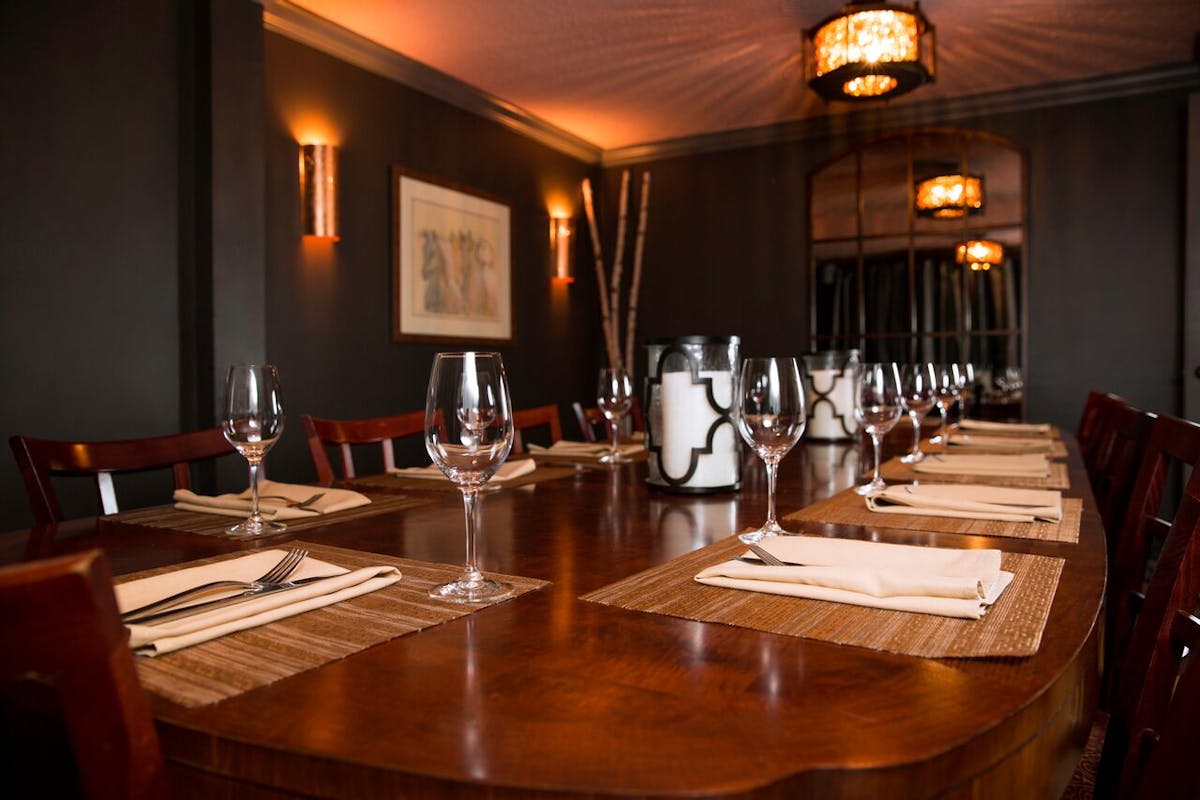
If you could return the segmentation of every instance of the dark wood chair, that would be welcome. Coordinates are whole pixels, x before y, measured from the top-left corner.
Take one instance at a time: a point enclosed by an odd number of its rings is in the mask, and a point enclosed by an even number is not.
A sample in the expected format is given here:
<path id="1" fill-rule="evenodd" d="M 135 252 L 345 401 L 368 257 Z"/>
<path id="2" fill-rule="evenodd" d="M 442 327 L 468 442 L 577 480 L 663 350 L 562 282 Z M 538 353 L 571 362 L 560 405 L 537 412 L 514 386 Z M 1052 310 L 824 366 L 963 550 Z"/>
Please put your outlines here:
<path id="1" fill-rule="evenodd" d="M 1067 795 L 1128 798 L 1144 796 L 1138 788 L 1170 718 L 1171 695 L 1179 672 L 1178 640 L 1189 635 L 1185 626 L 1174 621 L 1179 613 L 1193 614 L 1200 596 L 1200 450 L 1200 425 L 1164 415 L 1154 419 L 1110 569 L 1105 626 L 1105 673 L 1101 701 L 1109 710 L 1108 718 L 1099 717 L 1104 736 L 1093 735 L 1091 742 L 1104 741 L 1101 753 L 1087 752 Z M 1162 518 L 1163 494 L 1173 462 L 1192 469 L 1170 521 Z M 1191 717 L 1190 726 L 1179 720 L 1171 723 L 1173 733 L 1189 737 L 1200 736 L 1200 717 Z M 1094 759 L 1094 783 L 1083 788 L 1083 784 Z"/>
<path id="2" fill-rule="evenodd" d="M 1152 430 L 1156 415 L 1121 403 L 1106 412 L 1107 418 L 1097 446 L 1098 453 L 1095 462 L 1095 473 L 1092 478 L 1093 492 L 1110 545 L 1115 545 L 1125 519 L 1127 508 Z M 1109 553 L 1110 561 L 1115 555 L 1115 548 L 1110 546 Z"/>
<path id="3" fill-rule="evenodd" d="M 125 628 L 120 624 L 107 560 L 99 550 L 0 569 L 0 639 L 6 643 L 0 650 L 0 693 L 7 717 L 26 721 L 19 731 L 7 726 L 4 735 L 5 756 L 13 759 L 4 775 L 10 787 L 39 786 L 47 797 L 58 791 L 94 798 L 157 798 L 166 796 L 169 787 L 160 747 L 145 695 L 139 683 Z M 64 754 L 49 753 L 43 733 L 65 729 Z M 47 762 L 58 766 L 47 774 Z M 20 774 L 37 769 L 38 775 Z"/>
<path id="4" fill-rule="evenodd" d="M 335 481 L 335 475 L 326 448 L 331 446 L 339 448 L 342 476 L 342 480 L 356 477 L 352 445 L 380 444 L 385 469 L 395 468 L 393 440 L 400 438 L 424 435 L 425 416 L 423 410 L 400 415 L 356 420 L 335 420 L 315 418 L 309 415 L 302 415 L 301 419 L 305 429 L 310 451 L 320 485 L 330 486 Z"/>
<path id="5" fill-rule="evenodd" d="M 574 402 L 572 407 L 584 440 L 590 442 L 603 442 L 608 440 L 609 434 L 608 421 L 598 407 L 584 407 L 580 402 Z M 635 397 L 630 409 L 629 416 L 633 431 L 644 432 L 645 428 L 644 419 L 640 405 Z"/>
<path id="6" fill-rule="evenodd" d="M 22 436 L 11 436 L 10 444 L 22 476 L 36 524 L 45 525 L 62 521 L 63 513 L 50 475 L 89 475 L 95 478 L 102 513 L 109 514 L 119 511 L 112 477 L 114 473 L 142 471 L 172 467 L 177 490 L 191 488 L 190 464 L 236 452 L 218 427 L 193 432 L 130 440 L 78 442 L 39 439 Z"/>
<path id="7" fill-rule="evenodd" d="M 1088 396 L 1077 431 L 1076 437 L 1084 464 L 1089 476 L 1089 480 L 1093 482 L 1099 463 L 1107 459 L 1107 447 L 1111 444 L 1112 436 L 1113 415 L 1119 408 L 1130 405 L 1122 398 L 1114 394 L 1091 391 Z"/>
<path id="8" fill-rule="evenodd" d="M 526 453 L 523 438 L 523 432 L 543 427 L 548 427 L 551 444 L 562 439 L 562 428 L 557 405 L 547 405 L 533 408 L 515 411 L 513 415 L 514 427 L 515 431 L 513 453 Z"/>

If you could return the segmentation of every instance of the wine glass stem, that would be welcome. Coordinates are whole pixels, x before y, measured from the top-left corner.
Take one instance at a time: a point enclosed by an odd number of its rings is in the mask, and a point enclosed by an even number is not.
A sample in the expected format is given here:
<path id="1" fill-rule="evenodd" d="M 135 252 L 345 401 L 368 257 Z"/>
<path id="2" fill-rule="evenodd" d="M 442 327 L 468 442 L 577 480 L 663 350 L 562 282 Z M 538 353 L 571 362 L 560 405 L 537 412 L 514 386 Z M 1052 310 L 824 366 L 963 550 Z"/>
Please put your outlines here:
<path id="1" fill-rule="evenodd" d="M 262 459 L 253 458 L 248 459 L 249 479 L 252 497 L 252 504 L 250 518 L 253 522 L 261 522 L 261 516 L 259 504 L 259 467 Z"/>
<path id="2" fill-rule="evenodd" d="M 767 477 L 767 488 L 768 504 L 766 528 L 773 528 L 776 524 L 776 513 L 775 500 L 778 462 L 770 460 L 765 460 L 766 473 Z"/>
<path id="3" fill-rule="evenodd" d="M 618 453 L 619 447 L 619 429 L 620 417 L 615 417 L 610 421 L 611 437 L 611 452 L 614 456 Z"/>
<path id="4" fill-rule="evenodd" d="M 881 447 L 882 441 L 882 434 L 871 433 L 874 452 L 874 471 L 872 483 L 877 484 L 881 481 L 880 470 Z"/>
<path id="5" fill-rule="evenodd" d="M 465 553 L 465 573 L 464 578 L 469 581 L 477 581 L 482 577 L 476 565 L 476 533 L 478 498 L 478 489 L 470 487 L 462 488 L 464 504 L 466 540 Z"/>
<path id="6" fill-rule="evenodd" d="M 918 414 L 911 412 L 909 415 L 912 422 L 914 432 L 913 443 L 910 454 L 915 456 L 920 450 L 921 426 L 920 418 Z"/>
<path id="7" fill-rule="evenodd" d="M 939 440 L 943 446 L 948 444 L 947 436 L 948 418 L 948 407 L 944 404 L 940 404 L 938 405 L 941 420 L 941 424 L 939 432 Z"/>

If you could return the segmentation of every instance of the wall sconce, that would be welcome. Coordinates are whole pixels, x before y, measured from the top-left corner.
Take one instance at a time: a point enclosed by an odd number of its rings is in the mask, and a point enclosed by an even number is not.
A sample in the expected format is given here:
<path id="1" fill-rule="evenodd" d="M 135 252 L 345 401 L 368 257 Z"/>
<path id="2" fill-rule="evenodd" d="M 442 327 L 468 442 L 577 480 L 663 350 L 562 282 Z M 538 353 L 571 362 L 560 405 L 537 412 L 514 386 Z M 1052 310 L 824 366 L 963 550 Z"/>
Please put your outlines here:
<path id="1" fill-rule="evenodd" d="M 1004 254 L 1002 243 L 990 240 L 970 240 L 958 244 L 956 250 L 956 263 L 961 264 L 966 264 L 974 271 L 986 271 L 992 266 L 1002 263 Z"/>
<path id="2" fill-rule="evenodd" d="M 550 246 L 552 277 L 552 282 L 567 284 L 574 282 L 573 265 L 573 245 L 575 229 L 575 222 L 571 217 L 551 215 L 550 220 Z"/>
<path id="3" fill-rule="evenodd" d="M 300 147 L 299 172 L 302 208 L 302 232 L 304 236 L 312 236 L 338 241 L 337 194 L 337 152 L 335 146 L 324 144 L 309 144 Z"/>

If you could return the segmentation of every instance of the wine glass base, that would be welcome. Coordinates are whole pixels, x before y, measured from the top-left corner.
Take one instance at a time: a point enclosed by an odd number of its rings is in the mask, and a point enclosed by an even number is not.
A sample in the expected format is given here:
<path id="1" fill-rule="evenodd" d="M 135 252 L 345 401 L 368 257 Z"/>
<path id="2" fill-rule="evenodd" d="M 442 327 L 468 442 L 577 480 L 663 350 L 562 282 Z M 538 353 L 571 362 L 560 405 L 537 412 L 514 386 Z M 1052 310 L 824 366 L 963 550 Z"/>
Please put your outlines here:
<path id="1" fill-rule="evenodd" d="M 902 463 L 911 464 L 919 463 L 925 459 L 927 454 L 920 450 L 907 454 L 899 458 Z"/>
<path id="2" fill-rule="evenodd" d="M 514 587 L 510 584 L 485 578 L 474 580 L 465 580 L 461 579 L 429 588 L 428 595 L 432 598 L 458 603 L 475 603 L 490 602 L 510 597 L 514 592 Z"/>
<path id="3" fill-rule="evenodd" d="M 609 452 L 599 458 L 598 461 L 605 464 L 617 464 L 632 463 L 632 459 L 628 456 L 619 452 Z"/>
<path id="4" fill-rule="evenodd" d="M 862 485 L 854 488 L 855 493 L 865 496 L 875 494 L 881 492 L 886 489 L 888 485 L 881 479 Z"/>
<path id="5" fill-rule="evenodd" d="M 286 531 L 287 527 L 283 522 L 265 520 L 258 522 L 247 519 L 240 523 L 226 529 L 226 534 L 231 538 L 247 539 L 270 535 Z"/>
<path id="6" fill-rule="evenodd" d="M 743 533 L 738 536 L 739 541 L 746 544 L 751 544 L 759 542 L 764 538 L 785 535 L 788 533 L 777 523 L 765 525 L 760 529 Z"/>

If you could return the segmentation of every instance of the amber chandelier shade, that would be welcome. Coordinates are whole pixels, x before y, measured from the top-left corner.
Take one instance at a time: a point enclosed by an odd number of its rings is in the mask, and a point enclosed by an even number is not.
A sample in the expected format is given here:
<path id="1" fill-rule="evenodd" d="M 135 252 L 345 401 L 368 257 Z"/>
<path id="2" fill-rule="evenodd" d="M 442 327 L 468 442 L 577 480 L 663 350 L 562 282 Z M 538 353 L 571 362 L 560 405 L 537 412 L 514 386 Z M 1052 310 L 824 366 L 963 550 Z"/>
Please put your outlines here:
<path id="1" fill-rule="evenodd" d="M 911 6 L 881 2 L 852 2 L 805 33 L 805 71 L 809 85 L 827 100 L 866 101 L 899 96 L 935 78 L 935 30 L 916 3 Z"/>

